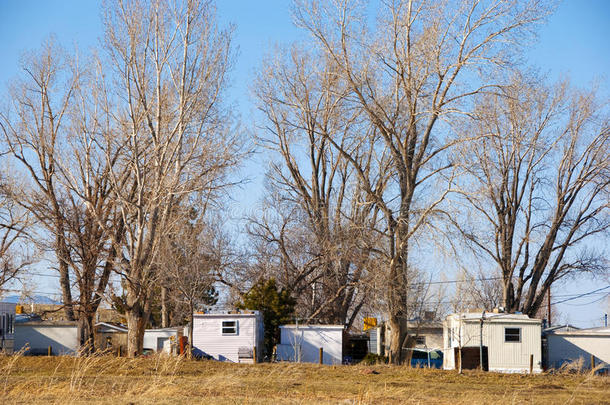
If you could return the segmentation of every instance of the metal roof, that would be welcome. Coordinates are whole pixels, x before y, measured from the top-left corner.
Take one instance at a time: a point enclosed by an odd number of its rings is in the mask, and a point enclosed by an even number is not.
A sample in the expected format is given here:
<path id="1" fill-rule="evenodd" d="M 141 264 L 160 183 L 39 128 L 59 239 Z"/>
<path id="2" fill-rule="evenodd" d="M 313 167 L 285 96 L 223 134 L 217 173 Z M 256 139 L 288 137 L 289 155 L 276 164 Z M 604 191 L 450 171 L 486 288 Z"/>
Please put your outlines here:
<path id="1" fill-rule="evenodd" d="M 281 328 L 285 328 L 289 329 L 294 328 L 300 328 L 321 329 L 344 329 L 344 325 L 334 325 L 314 324 L 288 324 L 279 326 Z"/>
<path id="2" fill-rule="evenodd" d="M 573 330 L 562 330 L 552 331 L 548 332 L 548 335 L 584 336 L 597 336 L 610 337 L 610 327 L 595 327 L 597 328 L 592 328 Z"/>
<path id="3" fill-rule="evenodd" d="M 539 319 L 531 318 L 525 314 L 505 313 L 501 313 L 485 312 L 484 317 L 482 312 L 468 312 L 470 313 L 452 314 L 447 317 L 457 318 L 467 322 L 471 322 L 480 321 L 483 315 L 484 321 L 501 322 L 514 322 L 535 323 L 539 323 L 543 322 Z"/>

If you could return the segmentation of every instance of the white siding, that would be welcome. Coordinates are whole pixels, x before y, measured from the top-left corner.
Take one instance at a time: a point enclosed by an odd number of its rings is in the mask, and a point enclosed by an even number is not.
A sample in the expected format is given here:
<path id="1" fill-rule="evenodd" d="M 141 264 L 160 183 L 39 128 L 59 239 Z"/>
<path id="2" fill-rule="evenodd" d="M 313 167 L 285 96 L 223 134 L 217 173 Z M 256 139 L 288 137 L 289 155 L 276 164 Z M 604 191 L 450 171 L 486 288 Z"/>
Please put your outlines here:
<path id="1" fill-rule="evenodd" d="M 590 368 L 590 356 L 594 355 L 597 363 L 603 362 L 610 365 L 610 334 L 588 335 L 570 332 L 570 334 L 562 334 L 560 333 L 547 335 L 548 365 L 550 367 L 557 368 L 566 362 L 576 361 L 582 357 L 584 367 Z"/>
<path id="2" fill-rule="evenodd" d="M 15 351 L 19 351 L 28 345 L 30 354 L 42 354 L 47 352 L 49 346 L 51 346 L 53 355 L 58 355 L 74 354 L 78 349 L 78 334 L 76 325 L 46 325 L 39 323 L 21 323 L 16 324 L 15 341 Z"/>
<path id="3" fill-rule="evenodd" d="M 261 338 L 262 332 L 261 315 L 249 314 L 195 314 L 193 326 L 193 346 L 195 350 L 211 356 L 215 359 L 222 361 L 238 362 L 238 349 L 241 347 L 247 347 L 251 349 L 256 346 L 258 359 L 262 358 L 263 342 Z M 236 321 L 238 329 L 236 335 L 222 335 L 222 321 Z"/>
<path id="4" fill-rule="evenodd" d="M 281 348 L 278 348 L 278 356 L 280 360 L 293 361 L 298 361 L 315 363 L 319 363 L 319 349 L 323 347 L 323 364 L 342 364 L 343 326 L 328 326 L 324 325 L 320 326 L 313 325 L 299 326 L 287 325 L 280 326 L 281 334 Z M 300 360 L 298 354 L 300 350 Z"/>
<path id="5" fill-rule="evenodd" d="M 143 347 L 151 349 L 155 351 L 161 351 L 163 348 L 163 343 L 168 340 L 173 336 L 174 338 L 174 343 L 178 344 L 178 339 L 180 335 L 177 328 L 166 328 L 162 329 L 149 329 L 145 330 L 144 336 Z"/>
<path id="6" fill-rule="evenodd" d="M 488 363 L 490 371 L 509 372 L 529 372 L 530 355 L 533 355 L 533 372 L 542 372 L 541 353 L 541 324 L 539 320 L 534 320 L 517 316 L 513 320 L 509 315 L 499 316 L 489 315 L 484 319 L 482 335 L 483 345 L 488 347 Z M 453 369 L 457 366 L 453 347 L 479 347 L 481 339 L 481 333 L 480 320 L 474 319 L 471 314 L 470 319 L 461 319 L 456 315 L 449 315 L 444 324 L 444 369 Z M 505 328 L 521 328 L 521 342 L 505 342 Z"/>
<path id="7" fill-rule="evenodd" d="M 381 327 L 377 326 L 378 327 L 371 328 L 368 332 L 369 339 L 368 344 L 368 350 L 370 353 L 380 355 L 382 351 L 381 347 L 382 341 L 380 338 L 381 331 Z"/>
<path id="8" fill-rule="evenodd" d="M 489 360 L 489 371 L 529 372 L 529 368 L 530 356 L 533 355 L 533 372 L 542 372 L 541 345 L 541 324 L 506 322 L 498 322 L 493 324 L 488 328 L 484 328 L 483 344 L 488 346 Z M 521 328 L 521 342 L 504 342 L 504 329 L 507 328 Z"/>

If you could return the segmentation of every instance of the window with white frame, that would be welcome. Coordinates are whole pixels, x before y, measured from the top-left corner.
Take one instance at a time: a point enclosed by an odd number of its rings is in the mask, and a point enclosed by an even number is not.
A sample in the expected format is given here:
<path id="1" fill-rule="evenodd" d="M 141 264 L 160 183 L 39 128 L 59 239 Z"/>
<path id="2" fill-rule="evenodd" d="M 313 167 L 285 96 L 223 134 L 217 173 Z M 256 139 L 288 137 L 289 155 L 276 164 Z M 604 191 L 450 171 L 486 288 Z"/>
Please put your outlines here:
<path id="1" fill-rule="evenodd" d="M 505 328 L 504 329 L 504 341 L 507 342 L 521 342 L 521 328 L 507 327 Z"/>
<path id="2" fill-rule="evenodd" d="M 234 320 L 230 321 L 222 321 L 222 335 L 237 335 L 238 333 L 238 321 Z"/>

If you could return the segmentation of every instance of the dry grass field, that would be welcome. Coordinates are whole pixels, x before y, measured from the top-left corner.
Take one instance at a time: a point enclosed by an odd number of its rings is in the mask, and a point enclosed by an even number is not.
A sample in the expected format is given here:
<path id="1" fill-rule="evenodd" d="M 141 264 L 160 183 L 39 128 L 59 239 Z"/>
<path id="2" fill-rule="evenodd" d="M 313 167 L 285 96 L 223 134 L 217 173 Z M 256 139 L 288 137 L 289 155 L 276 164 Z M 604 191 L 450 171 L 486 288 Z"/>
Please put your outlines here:
<path id="1" fill-rule="evenodd" d="M 321 366 L 310 364 L 270 364 L 244 365 L 161 357 L 134 359 L 107 357 L 44 357 L 0 356 L 0 403 L 47 404 L 109 403 L 116 404 L 181 404 L 185 403 L 220 404 L 403 404 L 522 404 L 610 404 L 610 378 L 585 374 L 502 375 L 494 373 L 466 372 L 461 375 L 453 372 L 382 365 L 376 366 Z"/>

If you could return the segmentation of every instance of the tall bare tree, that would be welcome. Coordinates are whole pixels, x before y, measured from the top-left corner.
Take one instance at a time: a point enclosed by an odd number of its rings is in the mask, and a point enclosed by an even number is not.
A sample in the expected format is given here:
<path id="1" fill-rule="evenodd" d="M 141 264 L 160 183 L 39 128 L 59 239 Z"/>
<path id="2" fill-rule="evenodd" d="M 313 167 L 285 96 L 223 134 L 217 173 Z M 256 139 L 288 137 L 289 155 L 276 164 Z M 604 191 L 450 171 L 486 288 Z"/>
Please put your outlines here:
<path id="1" fill-rule="evenodd" d="M 15 190 L 14 201 L 18 202 L 34 216 L 49 231 L 57 261 L 65 312 L 68 319 L 75 319 L 70 281 L 66 224 L 61 187 L 57 178 L 57 156 L 62 148 L 66 117 L 78 79 L 70 70 L 65 52 L 50 38 L 43 45 L 40 51 L 25 54 L 22 59 L 23 77 L 13 83 L 9 91 L 12 101 L 0 115 L 1 127 L 6 143 L 12 156 L 22 165 L 32 183 L 32 188 Z"/>
<path id="2" fill-rule="evenodd" d="M 572 90 L 566 81 L 547 87 L 540 81 L 517 75 L 511 84 L 503 88 L 501 93 L 483 97 L 468 133 L 475 132 L 481 136 L 475 145 L 463 144 L 460 157 L 469 176 L 464 179 L 462 197 L 469 215 L 456 217 L 454 221 L 463 237 L 477 252 L 490 259 L 497 268 L 502 279 L 502 305 L 508 311 L 520 311 L 533 317 L 544 303 L 551 285 L 560 279 L 584 273 L 608 272 L 607 250 L 601 242 L 610 227 L 610 207 L 607 195 L 610 185 L 610 116 L 606 105 L 600 103 L 595 91 Z"/>
<path id="3" fill-rule="evenodd" d="M 378 2 L 377 22 L 373 30 L 362 5 L 355 2 L 323 2 L 315 0 L 296 1 L 295 20 L 312 35 L 316 45 L 332 59 L 350 91 L 350 99 L 362 112 L 391 157 L 392 182 L 384 191 L 376 189 L 367 172 L 348 150 L 328 137 L 335 147 L 351 162 L 368 197 L 383 213 L 386 226 L 386 248 L 388 260 L 384 267 L 389 281 L 386 303 L 391 333 L 390 359 L 395 363 L 401 363 L 401 348 L 407 335 L 406 322 L 408 318 L 409 262 L 414 236 L 425 227 L 446 196 L 449 186 L 437 183 L 440 174 L 453 166 L 446 153 L 455 142 L 449 124 L 454 116 L 467 110 L 470 96 L 490 88 L 495 83 L 489 73 L 509 65 L 511 53 L 519 49 L 519 42 L 535 22 L 547 15 L 540 1 L 398 1 Z"/>
<path id="4" fill-rule="evenodd" d="M 110 71 L 104 71 L 115 80 L 108 82 L 108 98 L 111 102 L 109 114 L 117 131 L 106 137 L 105 146 L 110 151 L 120 149 L 122 153 L 118 166 L 110 171 L 116 203 L 125 227 L 123 241 L 114 241 L 121 253 L 119 271 L 124 280 L 128 326 L 128 354 L 132 356 L 142 351 L 143 334 L 150 312 L 150 296 L 160 270 L 156 264 L 161 240 L 173 232 L 175 210 L 181 202 L 203 196 L 204 200 L 213 198 L 230 182 L 227 178 L 228 170 L 240 163 L 243 156 L 239 133 L 234 126 L 230 112 L 223 102 L 223 94 L 232 60 L 231 29 L 220 29 L 215 20 L 215 9 L 211 1 L 170 1 L 160 0 L 124 1 L 119 0 L 106 3 L 105 26 L 105 48 Z"/>
<path id="5" fill-rule="evenodd" d="M 264 116 L 266 132 L 259 138 L 271 153 L 271 169 L 268 175 L 268 209 L 276 212 L 251 220 L 250 232 L 266 244 L 265 248 L 275 250 L 280 258 L 281 267 L 288 272 L 273 275 L 299 298 L 298 312 L 307 320 L 351 325 L 367 297 L 362 280 L 366 278 L 371 252 L 375 244 L 375 205 L 366 202 L 366 195 L 358 185 L 348 161 L 330 144 L 329 137 L 350 150 L 348 134 L 356 130 L 359 111 L 351 111 L 345 108 L 345 87 L 333 61 L 308 52 L 296 45 L 290 51 L 280 52 L 266 63 L 258 77 L 255 89 L 258 105 Z M 374 150 L 364 150 L 360 159 L 372 166 Z M 388 178 L 384 176 L 379 179 L 380 188 Z"/>
<path id="6" fill-rule="evenodd" d="M 11 91 L 12 107 L 0 113 L 0 125 L 11 156 L 18 164 L 12 174 L 27 179 L 21 188 L 14 187 L 11 197 L 14 204 L 18 204 L 34 218 L 41 229 L 38 241 L 45 250 L 51 245 L 57 259 L 64 308 L 68 319 L 79 321 L 80 343 L 93 349 L 93 320 L 107 286 L 116 252 L 109 242 L 110 238 L 106 231 L 116 224 L 119 234 L 121 227 L 115 215 L 111 198 L 108 164 L 114 164 L 116 157 L 108 161 L 96 142 L 99 134 L 108 130 L 96 112 L 100 101 L 94 102 L 95 88 L 86 84 L 85 78 L 92 78 L 84 66 L 77 65 L 51 37 L 43 45 L 39 51 L 26 54 L 22 61 L 23 77 L 14 83 Z M 73 283 L 77 288 L 73 292 Z"/>

